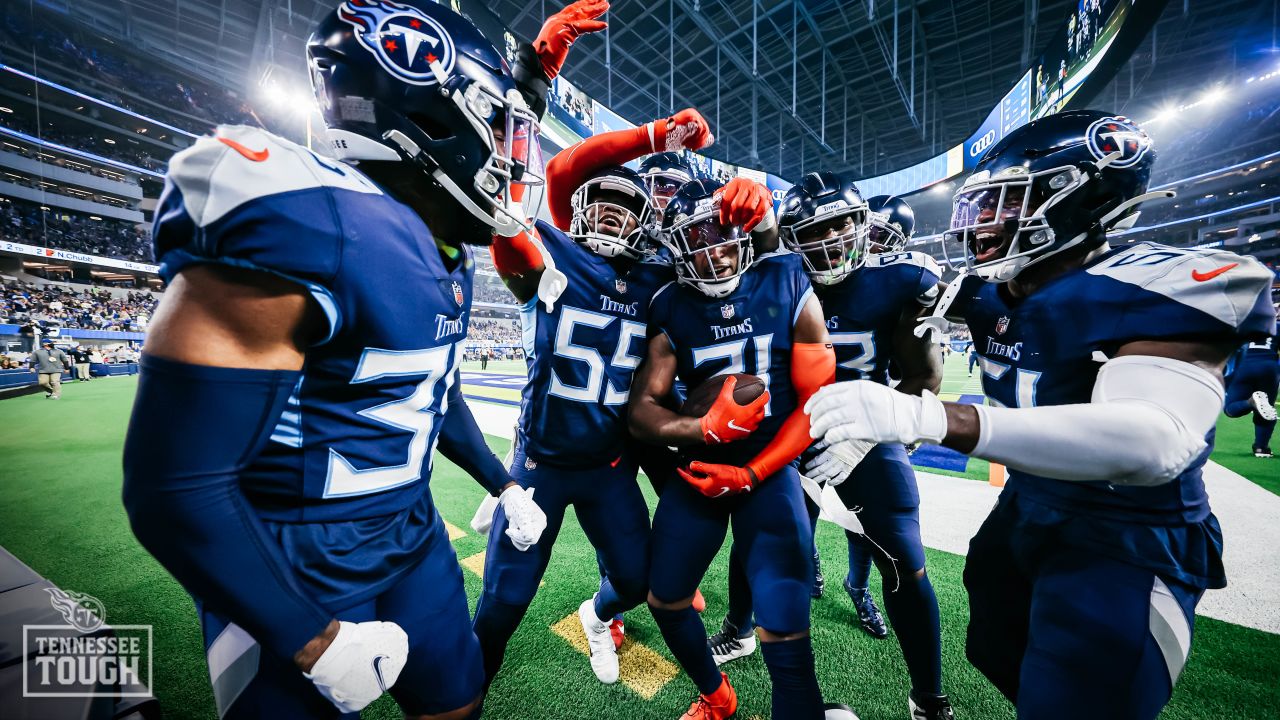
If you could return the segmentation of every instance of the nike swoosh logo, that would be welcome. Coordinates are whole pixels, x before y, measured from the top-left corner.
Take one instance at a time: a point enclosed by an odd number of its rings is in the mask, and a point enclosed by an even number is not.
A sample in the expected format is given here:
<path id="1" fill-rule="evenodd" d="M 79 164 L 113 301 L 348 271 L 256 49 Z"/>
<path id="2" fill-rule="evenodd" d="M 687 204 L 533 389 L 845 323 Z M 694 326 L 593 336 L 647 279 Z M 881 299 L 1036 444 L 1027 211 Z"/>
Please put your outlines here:
<path id="1" fill-rule="evenodd" d="M 736 430 L 742 432 L 751 432 L 746 428 L 742 427 L 736 424 L 734 421 L 730 420 L 728 423 L 728 428 Z"/>
<path id="2" fill-rule="evenodd" d="M 1200 282 L 1205 282 L 1221 275 L 1238 266 L 1238 263 L 1231 263 L 1205 273 L 1202 273 L 1196 270 L 1192 270 L 1191 275 L 1193 280 Z"/>
<path id="3" fill-rule="evenodd" d="M 373 670 L 380 688 L 385 692 L 388 688 L 386 683 L 380 666 L 382 661 L 387 657 L 379 654 L 372 661 Z"/>
<path id="4" fill-rule="evenodd" d="M 726 495 L 730 492 L 730 488 L 726 487 L 722 487 L 719 493 L 711 497 L 716 498 Z"/>
<path id="5" fill-rule="evenodd" d="M 264 147 L 262 150 L 256 151 L 252 150 L 232 139 L 221 137 L 217 137 L 219 141 L 231 148 L 244 157 L 254 162 L 262 162 L 268 159 L 269 153 L 269 149 Z"/>

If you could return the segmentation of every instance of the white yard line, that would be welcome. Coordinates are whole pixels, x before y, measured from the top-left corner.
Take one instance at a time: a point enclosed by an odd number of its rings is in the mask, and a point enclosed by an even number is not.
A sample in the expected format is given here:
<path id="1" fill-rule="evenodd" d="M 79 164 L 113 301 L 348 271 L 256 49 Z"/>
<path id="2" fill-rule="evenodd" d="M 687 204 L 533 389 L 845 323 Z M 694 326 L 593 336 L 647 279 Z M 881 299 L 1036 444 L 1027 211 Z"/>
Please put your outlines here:
<path id="1" fill-rule="evenodd" d="M 1205 474 L 1212 505 L 1224 531 L 1225 560 L 1229 583 L 1226 589 L 1207 592 L 1198 608 L 1198 614 L 1273 633 L 1280 633 L 1280 498 L 1226 468 L 1210 461 Z M 981 482 L 917 471 L 921 500 L 921 521 L 924 544 L 928 547 L 962 555 L 967 553 L 969 541 L 996 502 L 998 489 Z M 482 430 L 488 434 L 510 439 L 519 413 L 516 407 L 473 401 L 470 405 Z"/>

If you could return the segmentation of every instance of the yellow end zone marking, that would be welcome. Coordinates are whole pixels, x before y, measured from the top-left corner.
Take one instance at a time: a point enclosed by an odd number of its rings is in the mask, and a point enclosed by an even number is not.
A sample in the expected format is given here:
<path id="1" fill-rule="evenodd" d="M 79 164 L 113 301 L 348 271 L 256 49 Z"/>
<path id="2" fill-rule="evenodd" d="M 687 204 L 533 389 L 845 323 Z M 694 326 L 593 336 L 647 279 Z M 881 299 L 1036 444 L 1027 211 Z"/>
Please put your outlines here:
<path id="1" fill-rule="evenodd" d="M 459 561 L 461 566 L 470 571 L 477 576 L 483 578 L 486 556 L 486 551 L 482 551 L 474 555 L 464 558 Z M 540 588 L 545 585 L 545 581 L 540 581 L 538 587 Z"/>
<path id="2" fill-rule="evenodd" d="M 679 667 L 634 639 L 628 639 L 619 652 L 620 679 L 623 684 L 646 700 L 651 700 L 669 682 L 679 674 Z M 589 656 L 588 644 L 576 611 L 549 628 L 585 656 Z M 589 665 L 583 664 L 583 672 L 590 672 Z"/>
<path id="3" fill-rule="evenodd" d="M 464 531 L 445 520 L 444 523 L 448 536 L 449 541 L 452 542 L 467 535 Z"/>
<path id="4" fill-rule="evenodd" d="M 479 577 L 483 577 L 486 555 L 486 551 L 483 550 L 476 554 L 460 560 L 460 564 L 468 570 Z"/>

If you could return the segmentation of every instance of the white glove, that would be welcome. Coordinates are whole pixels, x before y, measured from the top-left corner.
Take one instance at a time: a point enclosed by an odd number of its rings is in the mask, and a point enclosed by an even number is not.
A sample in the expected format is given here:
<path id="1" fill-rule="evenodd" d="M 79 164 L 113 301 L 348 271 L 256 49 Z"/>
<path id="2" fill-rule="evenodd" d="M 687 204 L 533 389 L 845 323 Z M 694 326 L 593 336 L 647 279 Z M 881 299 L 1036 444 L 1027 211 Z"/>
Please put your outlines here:
<path id="1" fill-rule="evenodd" d="M 527 490 L 517 485 L 513 485 L 501 493 L 499 501 L 505 512 L 508 522 L 508 526 L 505 533 L 511 540 L 516 549 L 522 552 L 526 551 L 533 545 L 537 543 L 547 526 L 547 519 L 544 512 L 533 500 L 533 490 Z"/>
<path id="2" fill-rule="evenodd" d="M 832 444 L 823 439 L 814 448 L 823 451 L 804 466 L 804 475 L 818 482 L 824 482 L 828 485 L 834 487 L 844 482 L 852 471 L 875 445 L 875 443 L 861 440 L 847 440 Z"/>
<path id="3" fill-rule="evenodd" d="M 482 501 L 470 522 L 471 528 L 477 533 L 481 535 L 486 535 L 489 531 L 492 525 L 493 517 L 500 500 L 496 497 L 486 493 Z"/>
<path id="4" fill-rule="evenodd" d="M 804 409 L 811 419 L 811 437 L 824 438 L 831 444 L 846 440 L 863 440 L 878 443 L 899 443 L 908 444 L 923 441 L 938 444 L 945 437 L 947 430 L 946 414 L 942 402 L 926 389 L 921 397 L 902 393 L 872 381 L 858 380 L 831 384 L 822 388 L 809 399 Z"/>
<path id="5" fill-rule="evenodd" d="M 553 258 L 540 239 L 535 236 L 533 240 L 544 263 L 544 268 L 539 279 L 537 293 L 538 297 L 544 304 L 548 313 L 553 312 L 556 303 L 567 287 L 569 278 L 561 271 L 557 269 Z"/>
<path id="6" fill-rule="evenodd" d="M 378 698 L 395 683 L 407 660 L 408 640 L 406 633 L 396 623 L 375 621 L 356 623 L 340 621 L 340 629 L 330 645 L 315 663 L 310 673 L 304 673 L 305 677 L 313 682 L 320 693 L 344 713 L 357 712 Z"/>
<path id="7" fill-rule="evenodd" d="M 917 337 L 923 339 L 928 332 L 933 332 L 935 341 L 941 342 L 945 336 L 964 327 L 964 325 L 953 323 L 943 317 L 937 316 L 929 316 L 919 320 L 916 326 L 913 330 L 913 334 Z"/>

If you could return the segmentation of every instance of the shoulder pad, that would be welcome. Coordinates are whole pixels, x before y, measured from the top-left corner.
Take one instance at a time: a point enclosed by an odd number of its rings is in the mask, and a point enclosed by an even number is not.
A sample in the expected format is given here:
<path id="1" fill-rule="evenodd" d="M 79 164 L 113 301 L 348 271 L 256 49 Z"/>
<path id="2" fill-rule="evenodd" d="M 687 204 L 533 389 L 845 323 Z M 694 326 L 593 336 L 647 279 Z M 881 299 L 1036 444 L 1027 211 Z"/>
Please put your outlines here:
<path id="1" fill-rule="evenodd" d="M 893 254 L 873 254 L 868 258 L 867 267 L 885 267 L 897 265 L 906 265 L 917 266 L 936 276 L 941 277 L 942 273 L 941 268 L 935 259 L 926 253 L 915 251 L 909 251 Z"/>
<path id="2" fill-rule="evenodd" d="M 214 135 L 199 138 L 194 145 L 176 154 L 169 163 L 168 178 L 181 192 L 186 211 L 198 227 L 204 227 L 245 203 L 261 198 L 304 189 L 330 187 L 374 194 L 383 194 L 373 182 L 352 167 L 335 160 L 320 157 L 310 150 L 263 130 L 246 126 L 218 126 Z"/>
<path id="3" fill-rule="evenodd" d="M 1151 243 L 1139 243 L 1086 269 L 1088 273 L 1132 285 L 1156 296 L 1161 296 L 1202 312 L 1233 328 L 1239 328 L 1258 305 L 1260 296 L 1266 294 L 1269 307 L 1269 291 L 1276 276 L 1256 259 L 1217 249 L 1182 249 Z"/>

